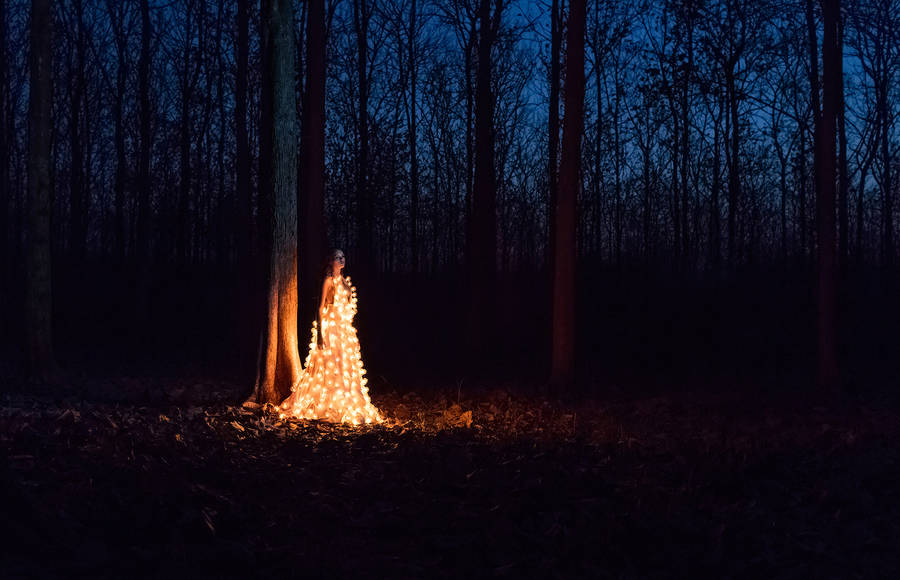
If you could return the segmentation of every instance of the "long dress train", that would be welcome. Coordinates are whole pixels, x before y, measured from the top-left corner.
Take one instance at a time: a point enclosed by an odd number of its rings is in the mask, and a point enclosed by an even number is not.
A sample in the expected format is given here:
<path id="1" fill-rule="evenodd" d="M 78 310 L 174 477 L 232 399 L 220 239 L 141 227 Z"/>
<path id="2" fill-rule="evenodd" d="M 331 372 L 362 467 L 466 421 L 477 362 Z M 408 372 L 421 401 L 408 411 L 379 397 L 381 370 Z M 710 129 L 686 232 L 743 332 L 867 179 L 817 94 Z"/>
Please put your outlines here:
<path id="1" fill-rule="evenodd" d="M 362 362 L 359 343 L 353 321 L 357 308 L 356 288 L 349 285 L 351 279 L 334 276 L 332 285 L 334 289 L 333 300 L 321 321 L 321 331 L 328 347 L 317 345 L 317 326 L 314 321 L 309 351 L 301 377 L 286 400 L 281 405 L 281 415 L 309 419 L 321 419 L 333 422 L 342 422 L 354 424 L 379 423 L 383 420 L 378 410 L 371 402 L 366 385 L 365 370 Z"/>

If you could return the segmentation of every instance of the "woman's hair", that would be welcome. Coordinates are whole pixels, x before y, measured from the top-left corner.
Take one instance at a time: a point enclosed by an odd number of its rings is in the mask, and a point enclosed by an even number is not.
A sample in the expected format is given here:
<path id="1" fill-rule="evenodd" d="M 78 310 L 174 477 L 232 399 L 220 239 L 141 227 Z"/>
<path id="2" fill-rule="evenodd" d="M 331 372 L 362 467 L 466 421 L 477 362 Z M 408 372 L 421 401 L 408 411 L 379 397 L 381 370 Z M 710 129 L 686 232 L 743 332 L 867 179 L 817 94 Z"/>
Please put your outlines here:
<path id="1" fill-rule="evenodd" d="M 324 282 L 325 278 L 330 277 L 332 270 L 332 266 L 335 260 L 339 254 L 342 255 L 344 254 L 342 250 L 338 248 L 330 249 L 323 262 L 321 271 L 322 273 L 322 280 L 319 282 Z"/>
<path id="2" fill-rule="evenodd" d="M 321 268 L 321 278 L 319 281 L 320 294 L 318 302 L 317 300 L 316 318 L 319 330 L 321 331 L 321 326 L 320 313 L 318 307 L 318 305 L 322 303 L 323 296 L 321 294 L 324 288 L 324 284 L 326 279 L 331 276 L 333 264 L 338 255 L 343 255 L 343 251 L 337 248 L 333 248 L 327 253 Z M 321 332 L 319 332 L 318 336 L 321 337 Z"/>

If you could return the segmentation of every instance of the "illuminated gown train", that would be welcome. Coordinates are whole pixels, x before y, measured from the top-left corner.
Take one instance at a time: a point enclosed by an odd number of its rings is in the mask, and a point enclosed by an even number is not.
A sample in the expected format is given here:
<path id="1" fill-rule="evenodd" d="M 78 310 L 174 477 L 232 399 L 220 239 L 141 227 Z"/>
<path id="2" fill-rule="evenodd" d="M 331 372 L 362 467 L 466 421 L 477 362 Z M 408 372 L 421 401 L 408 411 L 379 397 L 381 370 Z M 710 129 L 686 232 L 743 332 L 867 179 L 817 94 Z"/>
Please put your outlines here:
<path id="1" fill-rule="evenodd" d="M 309 419 L 318 419 L 356 424 L 383 422 L 378 409 L 370 402 L 356 329 L 352 323 L 357 310 L 356 288 L 349 285 L 349 278 L 343 278 L 339 275 L 333 278 L 333 303 L 329 305 L 321 321 L 323 336 L 326 340 L 327 347 L 317 347 L 317 326 L 313 323 L 311 342 L 301 377 L 286 400 L 281 405 L 281 415 Z"/>

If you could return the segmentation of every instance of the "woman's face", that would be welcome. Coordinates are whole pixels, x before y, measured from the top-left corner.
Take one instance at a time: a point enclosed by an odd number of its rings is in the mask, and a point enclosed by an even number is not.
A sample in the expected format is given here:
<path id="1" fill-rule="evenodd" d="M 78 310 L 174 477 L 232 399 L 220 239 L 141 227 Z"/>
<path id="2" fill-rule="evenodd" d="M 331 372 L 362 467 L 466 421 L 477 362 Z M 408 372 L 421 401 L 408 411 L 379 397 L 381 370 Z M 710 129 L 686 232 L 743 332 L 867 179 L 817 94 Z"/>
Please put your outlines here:
<path id="1" fill-rule="evenodd" d="M 342 270 L 345 264 L 345 255 L 341 252 L 337 252 L 334 257 L 333 264 L 332 263 L 334 270 Z"/>

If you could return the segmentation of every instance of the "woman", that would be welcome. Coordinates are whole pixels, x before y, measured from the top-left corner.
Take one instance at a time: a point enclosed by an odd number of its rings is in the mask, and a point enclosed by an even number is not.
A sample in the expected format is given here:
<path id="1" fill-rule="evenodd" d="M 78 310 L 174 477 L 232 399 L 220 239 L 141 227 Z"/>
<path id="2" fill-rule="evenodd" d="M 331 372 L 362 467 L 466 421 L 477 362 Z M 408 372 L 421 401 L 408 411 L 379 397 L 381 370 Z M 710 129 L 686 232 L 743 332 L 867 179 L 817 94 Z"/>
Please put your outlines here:
<path id="1" fill-rule="evenodd" d="M 382 422 L 382 417 L 369 398 L 356 330 L 351 322 L 357 310 L 356 292 L 349 279 L 342 276 L 345 259 L 342 250 L 333 250 L 326 263 L 320 301 L 318 321 L 313 323 L 309 354 L 299 381 L 292 389 L 292 393 L 281 405 L 282 415 L 310 419 L 322 419 L 334 422 L 348 422 L 354 424 Z"/>

